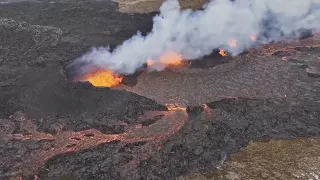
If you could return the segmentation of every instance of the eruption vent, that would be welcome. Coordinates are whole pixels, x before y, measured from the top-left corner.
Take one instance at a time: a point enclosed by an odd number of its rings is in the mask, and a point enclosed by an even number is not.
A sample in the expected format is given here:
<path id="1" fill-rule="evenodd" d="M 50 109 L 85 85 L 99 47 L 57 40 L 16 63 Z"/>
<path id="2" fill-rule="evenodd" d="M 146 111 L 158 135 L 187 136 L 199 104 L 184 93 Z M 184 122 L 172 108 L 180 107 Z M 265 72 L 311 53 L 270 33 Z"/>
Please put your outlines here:
<path id="1" fill-rule="evenodd" d="M 223 49 L 219 49 L 219 54 L 222 56 L 227 56 L 227 52 Z"/>
<path id="2" fill-rule="evenodd" d="M 153 17 L 153 29 L 148 35 L 142 36 L 139 32 L 130 39 L 124 42 L 112 51 L 108 48 L 102 47 L 94 48 L 89 52 L 74 61 L 70 66 L 80 66 L 77 68 L 86 69 L 79 64 L 85 64 L 97 66 L 103 69 L 108 69 L 120 74 L 130 74 L 135 73 L 136 69 L 147 63 L 158 70 L 162 70 L 164 67 L 159 68 L 158 64 L 174 64 L 184 60 L 189 60 L 198 59 L 209 54 L 215 49 L 223 48 L 224 52 L 228 52 L 234 56 L 239 54 L 249 48 L 257 45 L 257 43 L 262 44 L 283 40 L 293 39 L 301 37 L 305 32 L 320 29 L 320 0 L 238 0 L 234 1 L 226 0 L 212 0 L 203 7 L 203 10 L 195 11 L 189 10 L 181 10 L 178 0 L 166 0 L 160 8 L 160 14 Z"/>
<path id="3" fill-rule="evenodd" d="M 106 69 L 96 69 L 94 70 L 89 72 L 76 79 L 76 81 L 86 81 L 90 82 L 93 86 L 100 87 L 113 87 L 119 85 L 122 81 L 123 77 L 120 76 L 114 73 L 110 70 Z"/>

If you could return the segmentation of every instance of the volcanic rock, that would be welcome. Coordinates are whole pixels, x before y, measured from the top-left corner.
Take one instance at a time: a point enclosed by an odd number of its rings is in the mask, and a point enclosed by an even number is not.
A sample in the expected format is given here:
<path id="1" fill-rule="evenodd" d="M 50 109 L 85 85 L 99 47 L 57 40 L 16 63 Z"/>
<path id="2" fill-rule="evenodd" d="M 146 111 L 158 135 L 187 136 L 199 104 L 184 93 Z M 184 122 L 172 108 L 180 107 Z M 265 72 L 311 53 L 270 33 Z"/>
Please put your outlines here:
<path id="1" fill-rule="evenodd" d="M 318 78 L 308 76 L 318 73 L 319 43 L 316 38 L 295 42 L 273 44 L 233 58 L 224 58 L 215 62 L 215 57 L 205 57 L 205 62 L 196 68 L 188 68 L 178 72 L 169 71 L 135 74 L 130 77 L 137 77 L 138 83 L 133 87 L 124 86 L 128 91 L 111 88 L 99 88 L 85 82 L 72 82 L 73 74 L 66 73 L 65 68 L 70 62 L 94 46 L 108 45 L 112 48 L 129 38 L 139 30 L 144 34 L 152 29 L 152 14 L 122 14 L 118 12 L 117 4 L 110 1 L 76 1 L 45 0 L 41 1 L 13 1 L 0 4 L 0 160 L 0 179 L 54 179 L 69 177 L 76 179 L 174 179 L 179 176 L 194 173 L 211 171 L 220 166 L 229 155 L 239 151 L 251 141 L 257 141 L 275 139 L 291 139 L 303 136 L 320 136 Z M 292 56 L 299 62 L 285 61 L 278 57 L 271 56 L 274 52 L 290 48 L 300 52 Z M 177 102 L 186 105 L 186 110 L 170 111 L 164 104 Z M 295 66 L 296 63 L 305 64 L 307 69 Z M 135 84 L 126 79 L 127 84 Z M 79 69 L 75 66 L 74 72 Z"/>
<path id="2" fill-rule="evenodd" d="M 206 171 L 216 167 L 226 155 L 235 152 L 252 140 L 276 138 L 292 138 L 302 136 L 320 136 L 320 124 L 318 120 L 320 116 L 318 109 L 320 107 L 312 107 L 307 104 L 303 105 L 290 105 L 290 102 L 272 99 L 264 100 L 242 98 L 244 99 L 227 99 L 207 104 L 217 112 L 212 119 L 207 119 L 202 116 L 198 116 L 190 120 L 182 129 L 177 136 L 171 137 L 167 143 L 149 159 L 141 163 L 137 170 L 129 174 L 121 174 L 122 170 L 117 168 L 119 164 L 129 163 L 129 158 L 133 152 L 127 152 L 119 151 L 120 143 L 99 146 L 90 151 L 85 151 L 67 155 L 62 155 L 54 158 L 47 163 L 46 168 L 41 171 L 40 177 L 45 178 L 55 177 L 59 176 L 63 169 L 65 173 L 69 173 L 82 174 L 77 178 L 84 179 L 92 178 L 99 179 L 105 178 L 116 179 L 138 179 L 146 177 L 153 177 L 159 179 L 173 179 L 175 177 L 191 173 Z M 114 158 L 117 152 L 117 158 L 125 158 L 120 162 Z M 85 163 L 91 169 L 82 169 Z M 312 119 L 304 120 L 312 114 Z M 100 177 L 99 174 L 105 174 Z"/>
<path id="3" fill-rule="evenodd" d="M 23 110 L 31 119 L 38 119 L 42 118 L 40 129 L 47 130 L 52 124 L 53 118 L 58 118 L 64 124 L 66 129 L 80 130 L 91 127 L 94 127 L 103 131 L 114 133 L 112 128 L 119 126 L 118 118 L 127 123 L 133 123 L 132 118 L 142 113 L 146 110 L 166 110 L 166 107 L 159 105 L 155 101 L 124 91 L 117 91 L 106 88 L 98 88 L 94 87 L 88 83 L 74 83 L 67 80 L 61 70 L 61 67 L 47 68 L 33 72 L 28 73 L 18 80 L 15 85 L 22 88 L 11 94 L 11 99 L 2 103 L 11 108 Z"/>
<path id="4" fill-rule="evenodd" d="M 306 68 L 306 71 L 309 77 L 320 77 L 320 67 L 311 66 L 311 67 Z"/>
<path id="5" fill-rule="evenodd" d="M 200 59 L 195 60 L 191 60 L 190 63 L 189 67 L 192 68 L 205 68 L 214 67 L 221 64 L 228 63 L 230 61 L 230 57 L 224 57 L 219 54 L 219 50 L 215 50 L 209 55 L 205 56 Z"/>
<path id="6" fill-rule="evenodd" d="M 289 52 L 284 51 L 278 51 L 272 54 L 275 56 L 280 57 L 292 56 L 291 55 Z"/>
<path id="7" fill-rule="evenodd" d="M 139 75 L 146 71 L 147 67 L 147 64 L 143 64 L 141 67 L 136 70 L 133 74 L 125 75 L 124 75 L 121 83 L 130 87 L 134 87 L 138 82 L 137 78 L 138 78 Z"/>
<path id="8" fill-rule="evenodd" d="M 125 76 L 122 81 L 121 83 L 128 86 L 133 87 L 137 84 L 137 77 L 127 76 Z"/>

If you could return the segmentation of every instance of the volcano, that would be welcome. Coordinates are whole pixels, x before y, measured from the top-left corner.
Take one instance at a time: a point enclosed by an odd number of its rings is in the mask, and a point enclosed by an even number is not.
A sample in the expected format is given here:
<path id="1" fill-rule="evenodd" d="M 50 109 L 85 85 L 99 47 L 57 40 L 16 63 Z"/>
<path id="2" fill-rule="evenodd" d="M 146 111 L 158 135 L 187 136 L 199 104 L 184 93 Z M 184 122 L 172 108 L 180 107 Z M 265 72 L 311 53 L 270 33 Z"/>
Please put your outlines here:
<path id="1" fill-rule="evenodd" d="M 104 1 L 84 1 L 79 2 L 71 1 L 13 1 L 0 4 L 0 38 L 2 43 L 0 49 L 0 179 L 84 179 L 195 179 L 199 177 L 227 179 L 233 176 L 241 179 L 262 178 L 264 170 L 269 178 L 276 178 L 273 172 L 285 179 L 314 178 L 320 170 L 317 163 L 320 155 L 317 150 L 320 133 L 319 78 L 320 43 L 318 34 L 305 33 L 300 39 L 259 44 L 236 56 L 221 47 L 198 59 L 184 59 L 174 51 L 163 55 L 162 62 L 151 58 L 130 74 L 125 74 L 89 64 L 69 65 L 81 54 L 92 46 L 111 44 L 111 49 L 129 38 L 139 30 L 144 35 L 152 30 L 152 19 L 156 13 L 136 14 L 119 13 L 116 2 Z M 281 157 L 292 160 L 282 172 L 275 166 L 269 166 L 267 162 L 276 163 L 268 157 L 262 157 L 260 151 L 269 145 L 271 150 L 281 149 Z M 230 169 L 234 164 L 248 168 L 250 172 L 258 172 L 256 176 L 244 175 L 247 170 L 234 171 Z M 309 149 L 309 151 L 291 153 L 290 149 Z M 259 43 L 259 35 L 248 38 Z M 259 164 L 259 168 L 251 169 L 250 164 Z M 239 40 L 231 41 L 231 46 L 238 45 Z M 255 160 L 255 154 L 261 155 Z M 240 159 L 243 155 L 248 158 Z"/>

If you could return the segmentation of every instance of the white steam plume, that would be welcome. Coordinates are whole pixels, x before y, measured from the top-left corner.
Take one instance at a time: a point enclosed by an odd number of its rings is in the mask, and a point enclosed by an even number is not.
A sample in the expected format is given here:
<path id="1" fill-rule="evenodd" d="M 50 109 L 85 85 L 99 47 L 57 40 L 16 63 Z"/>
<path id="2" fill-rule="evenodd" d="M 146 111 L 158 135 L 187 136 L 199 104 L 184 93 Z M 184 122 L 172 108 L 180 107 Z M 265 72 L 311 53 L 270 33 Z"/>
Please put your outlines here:
<path id="1" fill-rule="evenodd" d="M 215 48 L 223 48 L 235 55 L 254 45 L 250 38 L 253 33 L 257 34 L 261 40 L 265 43 L 272 41 L 277 41 L 284 37 L 297 38 L 301 29 L 313 30 L 320 29 L 320 0 L 237 0 L 233 2 L 226 0 L 213 0 L 205 5 L 203 10 L 195 11 L 189 10 L 181 10 L 178 0 L 168 0 L 160 7 L 160 14 L 154 17 L 153 22 L 153 29 L 148 35 L 144 36 L 138 33 L 111 52 L 109 48 L 99 47 L 92 50 L 81 57 L 76 59 L 74 63 L 86 63 L 95 65 L 103 68 L 107 68 L 119 73 L 128 74 L 132 73 L 149 59 L 158 60 L 160 56 L 169 51 L 181 54 L 183 59 L 195 59 L 210 54 Z M 230 47 L 228 44 L 231 39 L 237 39 L 237 47 Z M 281 36 L 279 32 L 282 32 Z"/>

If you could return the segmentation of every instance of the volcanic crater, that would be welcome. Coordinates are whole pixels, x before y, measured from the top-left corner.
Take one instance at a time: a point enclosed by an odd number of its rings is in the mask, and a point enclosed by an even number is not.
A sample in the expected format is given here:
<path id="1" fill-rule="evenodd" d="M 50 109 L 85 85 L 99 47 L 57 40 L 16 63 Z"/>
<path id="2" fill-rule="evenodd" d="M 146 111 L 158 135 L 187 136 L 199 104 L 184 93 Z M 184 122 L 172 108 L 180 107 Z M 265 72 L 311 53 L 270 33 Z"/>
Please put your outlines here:
<path id="1" fill-rule="evenodd" d="M 170 67 L 162 71 L 147 71 L 148 65 L 144 65 L 133 74 L 118 77 L 119 84 L 113 87 L 97 87 L 86 80 L 74 81 L 79 74 L 77 66 L 69 68 L 70 61 L 92 46 L 108 44 L 115 46 L 128 38 L 138 30 L 145 34 L 151 30 L 153 14 L 123 14 L 118 12 L 116 3 L 108 1 L 85 1 L 77 2 L 72 1 L 22 1 L 0 5 L 0 38 L 4 44 L 0 46 L 0 111 L 0 179 L 171 179 L 196 173 L 215 172 L 231 154 L 238 152 L 252 141 L 264 141 L 302 137 L 320 137 L 319 75 L 320 41 L 316 35 L 289 42 L 278 42 L 250 49 L 245 53 L 235 57 L 221 55 L 219 49 L 199 60 L 183 61 L 182 65 Z M 320 157 L 318 152 L 307 157 L 316 159 Z M 284 172 L 283 177 L 292 178 L 291 174 Z"/>

